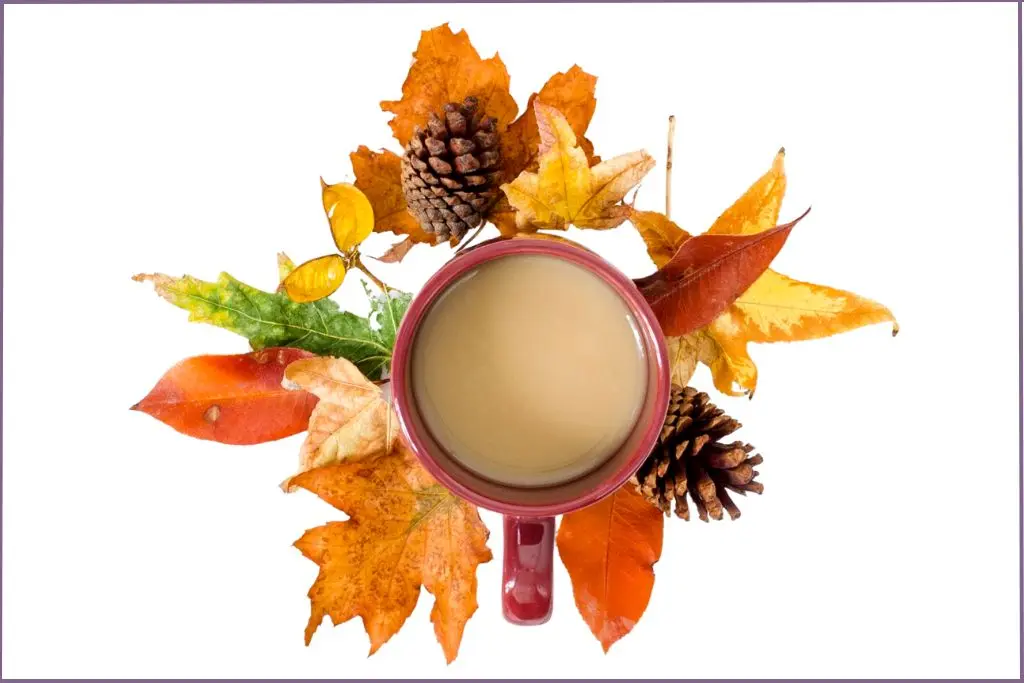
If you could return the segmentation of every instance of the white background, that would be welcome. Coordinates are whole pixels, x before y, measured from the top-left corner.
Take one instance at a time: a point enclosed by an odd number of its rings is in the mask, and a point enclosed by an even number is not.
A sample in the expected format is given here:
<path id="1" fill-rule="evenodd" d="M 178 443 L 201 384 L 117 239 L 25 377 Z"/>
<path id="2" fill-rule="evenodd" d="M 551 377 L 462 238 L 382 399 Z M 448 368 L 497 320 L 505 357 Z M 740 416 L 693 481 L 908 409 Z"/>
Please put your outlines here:
<path id="1" fill-rule="evenodd" d="M 948 5 L 284 7 L 5 7 L 3 482 L 3 676 L 545 676 L 973 676 L 1017 676 L 1019 663 L 1017 450 L 1016 7 Z M 546 627 L 519 629 L 500 620 L 498 560 L 480 568 L 480 609 L 466 629 L 459 659 L 447 668 L 428 621 L 432 597 L 424 594 L 406 626 L 371 659 L 359 620 L 320 630 L 307 650 L 302 635 L 315 568 L 290 545 L 304 530 L 340 515 L 310 494 L 283 495 L 276 486 L 294 467 L 301 437 L 245 449 L 192 440 L 129 408 L 177 361 L 192 354 L 244 352 L 244 339 L 197 324 L 128 277 L 143 270 L 214 278 L 222 268 L 257 286 L 273 287 L 278 249 L 301 261 L 333 249 L 320 204 L 319 175 L 333 183 L 352 178 L 347 154 L 360 144 L 396 149 L 377 102 L 398 97 L 420 31 L 445 21 L 467 29 L 482 55 L 501 50 L 519 105 L 552 74 L 577 63 L 598 76 L 599 107 L 588 135 L 605 157 L 646 146 L 660 161 L 640 191 L 639 207 L 661 209 L 666 117 L 679 117 L 674 218 L 700 232 L 786 148 L 790 187 L 782 218 L 813 208 L 775 263 L 784 274 L 851 289 L 890 305 L 903 329 L 894 341 L 882 325 L 823 341 L 751 348 L 762 375 L 755 400 L 719 398 L 764 454 L 765 496 L 742 500 L 738 523 L 669 523 L 652 602 L 635 631 L 604 654 L 574 609 L 567 574 L 557 566 L 555 616 Z M 635 277 L 651 270 L 639 237 L 623 227 L 612 233 L 578 235 Z M 413 291 L 449 254 L 418 247 L 404 264 L 378 269 L 393 284 Z M 339 295 L 344 304 L 363 312 L 361 288 L 353 277 Z M 498 516 L 486 514 L 493 548 L 500 548 Z M 365 251 L 380 254 L 390 241 L 375 234 Z M 693 381 L 711 390 L 703 368 Z"/>

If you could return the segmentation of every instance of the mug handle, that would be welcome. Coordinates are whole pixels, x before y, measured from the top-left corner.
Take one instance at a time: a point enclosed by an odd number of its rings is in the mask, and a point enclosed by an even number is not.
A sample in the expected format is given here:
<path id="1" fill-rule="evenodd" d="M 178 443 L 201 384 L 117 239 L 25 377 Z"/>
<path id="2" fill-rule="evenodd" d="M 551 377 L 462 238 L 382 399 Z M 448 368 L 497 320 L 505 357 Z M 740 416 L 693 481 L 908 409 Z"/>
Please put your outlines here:
<path id="1" fill-rule="evenodd" d="M 554 517 L 536 518 L 504 516 L 504 546 L 502 596 L 503 616 L 511 623 L 523 625 L 539 625 L 548 621 L 552 611 L 552 575 L 554 532 Z"/>

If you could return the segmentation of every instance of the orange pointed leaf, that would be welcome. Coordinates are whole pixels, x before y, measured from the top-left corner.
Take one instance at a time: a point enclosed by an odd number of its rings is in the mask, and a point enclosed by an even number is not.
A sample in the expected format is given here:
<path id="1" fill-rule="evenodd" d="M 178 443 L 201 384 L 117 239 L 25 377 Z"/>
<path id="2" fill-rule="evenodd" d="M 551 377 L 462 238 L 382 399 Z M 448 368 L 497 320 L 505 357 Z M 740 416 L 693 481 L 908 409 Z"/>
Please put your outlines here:
<path id="1" fill-rule="evenodd" d="M 536 101 L 561 111 L 579 141 L 581 147 L 592 165 L 600 161 L 593 156 L 593 146 L 584 136 L 592 118 L 596 107 L 594 92 L 597 78 L 575 65 L 567 72 L 554 74 L 538 92 L 531 95 L 523 114 L 511 124 L 502 141 L 502 166 L 508 179 L 516 178 L 523 170 L 536 170 L 539 152 L 540 138 L 534 106 Z"/>
<path id="2" fill-rule="evenodd" d="M 343 259 L 340 255 L 334 254 L 321 257 L 305 262 L 290 272 L 282 281 L 281 286 L 291 300 L 300 303 L 307 303 L 317 301 L 331 295 L 339 288 L 342 283 L 346 272 Z"/>
<path id="3" fill-rule="evenodd" d="M 371 655 L 400 629 L 417 604 L 421 585 L 435 597 L 430 617 L 448 663 L 455 659 L 466 623 L 476 610 L 477 566 L 492 559 L 486 544 L 488 533 L 475 508 L 438 485 L 405 447 L 396 447 L 391 454 L 369 461 L 334 464 L 299 474 L 293 480 L 297 486 L 311 491 L 349 516 L 349 521 L 331 523 L 307 531 L 294 545 L 320 568 L 318 576 L 310 590 L 311 616 L 305 632 L 307 645 L 326 615 L 338 624 L 359 616 L 371 641 Z"/>
<path id="4" fill-rule="evenodd" d="M 589 507 L 563 516 L 557 535 L 558 552 L 572 580 L 574 597 L 578 610 L 605 651 L 618 640 L 630 632 L 648 605 L 654 582 L 653 566 L 661 556 L 664 519 L 661 511 L 640 496 L 631 485 L 627 484 L 613 495 Z"/>
<path id="5" fill-rule="evenodd" d="M 803 216 L 792 222 L 758 234 L 745 236 L 717 235 L 703 235 L 686 240 L 668 263 L 651 276 L 638 280 L 637 284 L 650 304 L 667 336 L 681 336 L 706 325 L 717 317 L 765 271 L 785 242 L 791 230 Z"/>
<path id="6" fill-rule="evenodd" d="M 684 241 L 690 238 L 689 234 L 661 213 L 653 211 L 643 211 L 631 210 L 630 220 L 638 231 L 644 241 L 650 256 L 657 267 L 661 268 L 672 258 Z"/>
<path id="7" fill-rule="evenodd" d="M 497 119 L 499 131 L 503 131 L 516 117 L 518 108 L 509 91 L 510 78 L 504 64 L 497 54 L 488 59 L 481 59 L 465 31 L 453 33 L 447 23 L 422 33 L 419 44 L 413 55 L 414 59 L 402 88 L 402 99 L 398 101 L 383 101 L 380 106 L 384 111 L 393 113 L 394 117 L 389 123 L 396 138 L 403 147 L 409 142 L 416 127 L 425 125 L 431 113 L 440 112 L 446 103 L 461 102 L 467 97 L 477 97 L 480 111 Z"/>
<path id="8" fill-rule="evenodd" d="M 132 408 L 146 413 L 185 434 L 196 438 L 240 445 L 261 443 L 286 437 L 304 431 L 317 400 L 315 395 L 302 391 L 288 391 L 280 386 L 286 365 L 296 360 L 311 357 L 309 352 L 291 348 L 269 348 L 250 353 L 237 355 L 207 355 L 185 359 L 168 371 L 146 397 Z"/>

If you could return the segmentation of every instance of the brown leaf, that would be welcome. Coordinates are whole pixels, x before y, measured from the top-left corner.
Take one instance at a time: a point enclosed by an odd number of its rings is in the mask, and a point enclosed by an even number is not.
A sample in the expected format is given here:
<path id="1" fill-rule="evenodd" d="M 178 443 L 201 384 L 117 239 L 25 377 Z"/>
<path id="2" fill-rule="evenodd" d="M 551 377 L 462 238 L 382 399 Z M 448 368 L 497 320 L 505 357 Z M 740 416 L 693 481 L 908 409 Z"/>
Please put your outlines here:
<path id="1" fill-rule="evenodd" d="M 618 640 L 630 632 L 648 605 L 654 582 L 653 566 L 661 556 L 664 520 L 661 511 L 639 495 L 631 484 L 627 484 L 612 495 L 582 510 L 564 515 L 557 534 L 558 552 L 572 580 L 575 602 L 581 615 L 606 652 Z"/>
<path id="2" fill-rule="evenodd" d="M 584 136 L 597 106 L 594 92 L 597 78 L 575 65 L 567 72 L 561 72 L 552 76 L 538 93 L 532 94 L 522 115 L 512 123 L 503 138 L 502 160 L 506 178 L 513 179 L 524 170 L 536 171 L 539 152 L 540 138 L 534 106 L 536 101 L 561 111 L 579 141 L 592 166 L 600 161 L 593 156 L 593 146 Z"/>
<path id="3" fill-rule="evenodd" d="M 681 336 L 709 324 L 752 284 L 767 268 L 785 242 L 791 230 L 803 216 L 792 222 L 755 235 L 745 236 L 703 235 L 686 240 L 668 263 L 654 274 L 636 282 L 650 304 L 667 336 Z"/>
<path id="4" fill-rule="evenodd" d="M 386 263 L 396 263 L 401 262 L 416 243 L 412 237 L 407 237 L 404 239 L 395 243 L 383 254 L 379 257 L 376 257 L 379 262 Z"/>
<path id="5" fill-rule="evenodd" d="M 448 663 L 456 658 L 465 626 L 477 607 L 477 566 L 492 559 L 486 544 L 488 533 L 475 508 L 438 485 L 406 449 L 399 445 L 388 455 L 368 461 L 334 464 L 297 475 L 293 484 L 312 492 L 350 517 L 346 522 L 334 522 L 309 530 L 294 544 L 305 556 L 320 566 L 318 577 L 310 589 L 311 615 L 306 630 L 306 645 L 326 615 L 337 625 L 358 616 L 371 640 L 371 655 L 400 629 L 417 604 L 421 585 L 436 597 L 430 617 Z"/>
<path id="6" fill-rule="evenodd" d="M 320 398 L 309 419 L 307 437 L 300 450 L 299 472 L 346 460 L 361 460 L 389 452 L 394 444 L 397 433 L 397 421 L 380 388 L 365 378 L 352 363 L 342 358 L 318 357 L 294 362 L 285 370 L 283 384 L 288 388 L 300 388 Z M 294 477 L 281 486 L 286 490 L 294 490 Z"/>
<path id="7" fill-rule="evenodd" d="M 374 152 L 364 146 L 360 146 L 350 157 L 356 179 L 354 185 L 365 194 L 372 207 L 375 220 L 374 232 L 392 232 L 398 235 L 406 235 L 416 243 L 434 243 L 434 236 L 425 232 L 407 208 L 401 185 L 401 161 L 399 156 L 389 151 Z"/>
<path id="8" fill-rule="evenodd" d="M 402 88 L 403 98 L 398 101 L 385 101 L 380 104 L 382 109 L 395 115 L 389 123 L 396 138 L 403 147 L 409 142 L 416 127 L 424 125 L 431 113 L 440 112 L 446 103 L 459 102 L 470 96 L 477 98 L 480 111 L 497 119 L 499 131 L 503 131 L 516 117 L 518 108 L 509 91 L 510 79 L 505 66 L 497 54 L 486 60 L 480 58 L 464 30 L 453 34 L 447 23 L 422 33 L 419 44 L 413 55 L 414 59 Z"/>
<path id="9" fill-rule="evenodd" d="M 303 431 L 318 399 L 311 393 L 287 391 L 280 386 L 287 364 L 299 359 L 308 358 L 313 354 L 294 348 L 270 348 L 245 354 L 197 356 L 181 361 L 167 372 L 145 398 L 131 408 L 146 413 L 185 434 L 196 438 L 241 445 L 256 444 L 283 438 Z"/>

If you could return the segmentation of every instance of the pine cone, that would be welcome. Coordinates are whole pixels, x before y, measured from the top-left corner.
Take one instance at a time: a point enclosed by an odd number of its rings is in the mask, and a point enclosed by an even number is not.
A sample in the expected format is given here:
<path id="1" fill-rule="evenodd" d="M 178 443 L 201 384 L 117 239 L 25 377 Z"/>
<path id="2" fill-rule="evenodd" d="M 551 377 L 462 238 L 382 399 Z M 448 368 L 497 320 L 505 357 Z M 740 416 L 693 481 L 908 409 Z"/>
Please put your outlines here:
<path id="1" fill-rule="evenodd" d="M 440 114 L 432 113 L 425 129 L 417 128 L 405 150 L 402 162 L 402 187 L 409 209 L 416 217 L 424 230 L 435 235 L 437 243 L 452 237 L 460 240 L 467 231 L 481 225 L 484 213 L 496 202 L 501 182 L 499 142 L 495 118 L 482 116 L 477 110 L 477 98 L 469 97 L 461 104 L 447 103 Z"/>
<path id="2" fill-rule="evenodd" d="M 753 481 L 758 474 L 753 468 L 762 462 L 761 455 L 747 456 L 754 450 L 753 446 L 737 441 L 730 444 L 719 443 L 721 439 L 740 428 L 740 423 L 726 415 L 709 400 L 709 396 L 690 387 L 673 386 L 668 411 L 659 441 L 648 458 L 631 480 L 641 494 L 669 516 L 673 500 L 675 515 L 686 520 L 690 519 L 687 495 L 694 501 L 700 520 L 707 522 L 709 517 L 720 520 L 724 509 L 734 521 L 741 513 L 728 494 L 727 489 L 743 495 L 747 492 L 763 493 L 763 484 Z"/>

